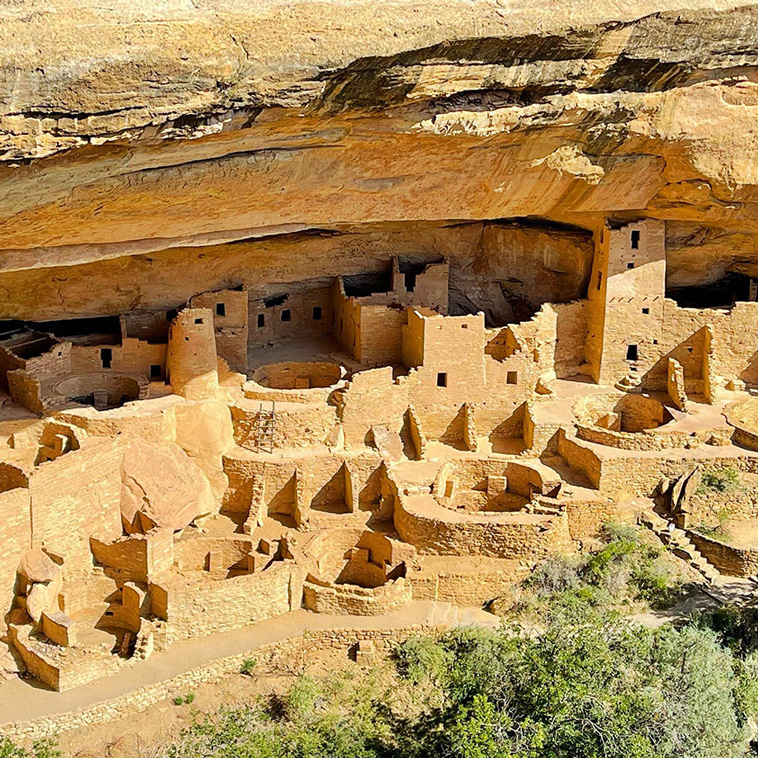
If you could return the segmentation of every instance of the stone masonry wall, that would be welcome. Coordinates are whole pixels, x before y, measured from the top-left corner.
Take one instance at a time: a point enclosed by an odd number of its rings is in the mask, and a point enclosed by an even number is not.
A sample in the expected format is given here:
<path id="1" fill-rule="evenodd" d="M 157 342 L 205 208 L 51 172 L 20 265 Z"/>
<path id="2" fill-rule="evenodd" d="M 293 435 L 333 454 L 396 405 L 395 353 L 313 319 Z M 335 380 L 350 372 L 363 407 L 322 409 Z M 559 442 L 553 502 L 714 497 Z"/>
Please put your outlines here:
<path id="1" fill-rule="evenodd" d="M 262 572 L 209 582 L 200 582 L 170 589 L 168 605 L 167 644 L 182 639 L 202 636 L 237 628 L 283 614 L 300 606 L 302 595 L 302 573 L 300 568 L 291 563 L 282 563 Z"/>

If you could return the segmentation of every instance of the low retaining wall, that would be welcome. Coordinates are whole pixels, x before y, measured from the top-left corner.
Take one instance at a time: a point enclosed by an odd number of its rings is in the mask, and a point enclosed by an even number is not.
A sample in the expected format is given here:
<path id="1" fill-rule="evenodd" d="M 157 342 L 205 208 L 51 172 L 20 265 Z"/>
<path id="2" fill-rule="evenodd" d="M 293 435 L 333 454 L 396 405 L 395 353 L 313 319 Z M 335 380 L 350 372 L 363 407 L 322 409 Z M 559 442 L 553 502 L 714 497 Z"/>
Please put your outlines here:
<path id="1" fill-rule="evenodd" d="M 365 616 L 380 615 L 398 610 L 408 604 L 412 599 L 412 590 L 410 582 L 404 576 L 376 588 L 364 588 L 352 585 L 322 585 L 306 581 L 303 588 L 304 604 L 305 608 L 316 612 L 337 615 L 354 615 Z"/>
<path id="2" fill-rule="evenodd" d="M 463 556 L 467 555 L 514 559 L 534 563 L 557 551 L 572 551 L 572 546 L 565 514 L 553 516 L 536 516 L 517 514 L 486 518 L 471 513 L 466 519 L 456 518 L 457 514 L 452 511 L 449 520 L 441 513 L 439 517 L 425 515 L 414 510 L 411 501 L 401 497 L 395 507 L 394 518 L 395 526 L 402 540 L 415 546 L 421 554 Z M 440 506 L 438 512 L 444 512 L 444 508 Z"/>
<path id="3" fill-rule="evenodd" d="M 717 437 L 722 444 L 728 444 L 730 433 L 726 430 L 700 430 L 696 432 L 644 430 L 639 432 L 629 432 L 617 431 L 594 426 L 588 426 L 576 424 L 576 434 L 579 439 L 619 449 L 634 451 L 659 451 L 699 445 L 712 438 Z"/>
<path id="4" fill-rule="evenodd" d="M 115 699 L 101 702 L 87 708 L 24 722 L 17 722 L 0 727 L 0 734 L 20 744 L 26 745 L 45 737 L 52 737 L 61 732 L 95 724 L 106 723 L 147 709 L 156 703 L 187 692 L 202 684 L 212 684 L 239 672 L 245 659 L 253 658 L 257 661 L 256 671 L 264 673 L 285 669 L 289 670 L 305 664 L 308 655 L 314 651 L 335 650 L 347 652 L 360 641 L 369 640 L 374 642 L 377 653 L 385 656 L 399 643 L 417 634 L 442 631 L 445 627 L 431 627 L 417 624 L 406 627 L 393 629 L 337 629 L 306 631 L 292 637 L 211 662 L 167 680 L 142 687 Z"/>
<path id="5" fill-rule="evenodd" d="M 752 549 L 738 548 L 706 536 L 692 530 L 687 530 L 687 535 L 703 556 L 722 573 L 733 576 L 746 577 L 758 574 L 758 549 Z"/>

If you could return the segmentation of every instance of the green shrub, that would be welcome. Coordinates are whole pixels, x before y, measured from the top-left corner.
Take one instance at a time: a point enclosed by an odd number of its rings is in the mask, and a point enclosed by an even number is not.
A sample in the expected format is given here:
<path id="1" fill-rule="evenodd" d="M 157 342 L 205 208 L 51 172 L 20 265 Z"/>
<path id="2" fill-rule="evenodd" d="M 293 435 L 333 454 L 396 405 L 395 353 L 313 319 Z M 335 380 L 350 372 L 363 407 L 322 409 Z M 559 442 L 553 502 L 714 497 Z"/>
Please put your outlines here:
<path id="1" fill-rule="evenodd" d="M 0 736 L 0 758 L 60 758 L 61 753 L 56 747 L 54 742 L 49 739 L 44 739 L 34 743 L 30 751 L 24 748 L 16 746 L 11 740 Z"/>
<path id="2" fill-rule="evenodd" d="M 737 658 L 712 630 L 691 624 L 678 629 L 669 625 L 656 629 L 639 627 L 602 605 L 563 601 L 579 593 L 572 591 L 557 594 L 540 630 L 460 628 L 436 638 L 413 638 L 399 647 L 394 668 L 384 670 L 388 680 L 382 685 L 379 668 L 352 678 L 347 671 L 323 680 L 302 676 L 290 690 L 273 702 L 217 711 L 194 722 L 161 754 L 165 758 L 421 758 L 436 756 L 455 758 L 740 758 L 747 754 L 750 721 L 758 709 L 758 660 Z"/>
<path id="3" fill-rule="evenodd" d="M 195 698 L 195 694 L 194 692 L 190 692 L 185 696 L 184 701 L 185 704 L 190 704 L 194 702 Z"/>
<path id="4" fill-rule="evenodd" d="M 581 560 L 576 557 L 572 557 L 560 555 L 552 555 L 535 570 L 525 582 L 525 586 L 533 590 L 539 595 L 549 595 L 577 588 L 581 582 L 580 574 Z"/>
<path id="5" fill-rule="evenodd" d="M 172 701 L 175 706 L 180 706 L 184 704 L 184 697 L 180 696 L 175 696 Z"/>
<path id="6" fill-rule="evenodd" d="M 427 679 L 438 679 L 447 669 L 449 655 L 431 637 L 412 637 L 396 650 L 394 656 L 399 671 L 411 682 L 418 683 Z"/>
<path id="7" fill-rule="evenodd" d="M 243 675 L 251 676 L 257 664 L 257 660 L 254 658 L 248 658 L 243 661 L 240 671 Z"/>
<path id="8" fill-rule="evenodd" d="M 736 489 L 739 484 L 739 472 L 732 467 L 727 467 L 723 469 L 708 469 L 704 470 L 701 476 L 701 480 L 697 490 L 698 493 L 704 494 L 710 491 L 727 492 Z"/>

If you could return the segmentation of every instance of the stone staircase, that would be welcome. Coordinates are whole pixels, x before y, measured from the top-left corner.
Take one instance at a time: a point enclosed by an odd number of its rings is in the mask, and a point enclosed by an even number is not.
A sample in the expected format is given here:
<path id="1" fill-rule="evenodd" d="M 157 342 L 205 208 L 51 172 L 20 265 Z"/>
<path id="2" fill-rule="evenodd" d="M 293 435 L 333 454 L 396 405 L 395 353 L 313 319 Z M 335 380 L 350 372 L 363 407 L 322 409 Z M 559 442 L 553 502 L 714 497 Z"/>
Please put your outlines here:
<path id="1" fill-rule="evenodd" d="M 668 546 L 675 555 L 685 561 L 702 575 L 709 584 L 713 584 L 720 576 L 720 572 L 701 554 L 683 530 L 677 527 L 670 529 L 670 522 L 652 511 L 648 511 L 640 516 L 640 522 L 656 534 L 664 545 Z"/>

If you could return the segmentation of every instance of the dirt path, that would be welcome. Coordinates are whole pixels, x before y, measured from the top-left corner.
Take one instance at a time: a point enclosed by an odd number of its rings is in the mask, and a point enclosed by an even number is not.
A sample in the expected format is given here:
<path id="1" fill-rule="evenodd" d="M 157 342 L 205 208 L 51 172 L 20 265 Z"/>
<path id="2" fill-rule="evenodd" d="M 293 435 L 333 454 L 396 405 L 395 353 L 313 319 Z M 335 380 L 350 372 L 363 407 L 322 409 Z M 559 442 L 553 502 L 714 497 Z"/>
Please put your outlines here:
<path id="1" fill-rule="evenodd" d="M 399 611 L 381 616 L 364 617 L 317 614 L 299 610 L 234 631 L 177 642 L 164 651 L 155 654 L 148 659 L 113 675 L 75 689 L 60 693 L 45 689 L 28 681 L 15 678 L 0 684 L 0 731 L 5 724 L 28 721 L 84 708 L 125 695 L 141 687 L 166 680 L 215 660 L 254 650 L 264 645 L 300 635 L 307 630 L 344 629 L 380 629 L 403 628 L 413 625 L 432 626 L 440 605 L 432 601 L 415 601 Z M 495 617 L 478 609 L 462 609 L 460 616 L 462 624 L 492 625 Z"/>

